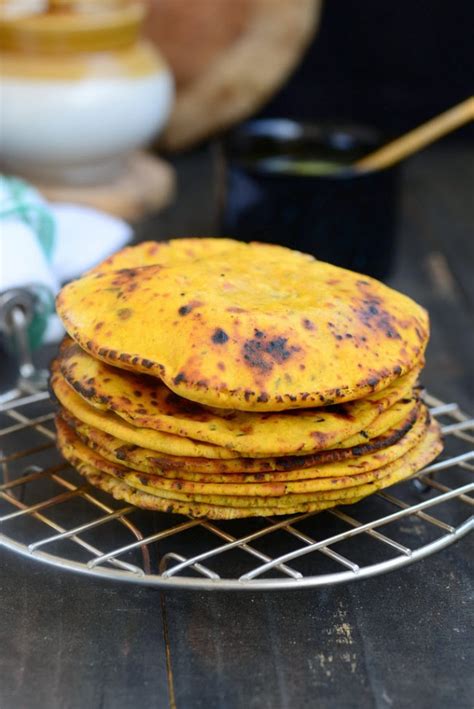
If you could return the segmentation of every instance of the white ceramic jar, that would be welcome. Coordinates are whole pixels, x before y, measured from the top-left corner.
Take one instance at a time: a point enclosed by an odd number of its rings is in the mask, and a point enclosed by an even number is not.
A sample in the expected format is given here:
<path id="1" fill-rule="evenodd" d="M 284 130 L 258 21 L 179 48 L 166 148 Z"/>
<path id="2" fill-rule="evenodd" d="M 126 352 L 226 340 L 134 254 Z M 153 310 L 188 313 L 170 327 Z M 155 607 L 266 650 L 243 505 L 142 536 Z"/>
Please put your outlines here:
<path id="1" fill-rule="evenodd" d="M 171 109 L 174 91 L 171 74 L 154 47 L 138 37 L 144 11 L 140 3 L 109 0 L 101 12 L 94 9 L 78 12 L 72 7 L 61 7 L 38 14 L 0 19 L 0 61 L 2 68 L 0 127 L 0 164 L 2 169 L 34 180 L 62 184 L 92 184 L 113 179 L 119 172 L 126 156 L 133 150 L 150 142 L 165 124 Z"/>

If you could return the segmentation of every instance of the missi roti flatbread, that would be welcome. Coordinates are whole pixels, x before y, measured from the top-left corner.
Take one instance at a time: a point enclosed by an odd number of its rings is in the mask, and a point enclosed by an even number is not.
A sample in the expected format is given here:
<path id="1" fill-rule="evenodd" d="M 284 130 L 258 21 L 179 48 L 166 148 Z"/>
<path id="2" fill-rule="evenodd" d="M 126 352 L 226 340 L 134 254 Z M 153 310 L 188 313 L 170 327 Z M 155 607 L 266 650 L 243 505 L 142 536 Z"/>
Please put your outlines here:
<path id="1" fill-rule="evenodd" d="M 69 334 L 93 356 L 120 368 L 156 376 L 180 396 L 209 406 L 250 411 L 272 411 L 313 407 L 359 399 L 384 388 L 422 362 L 429 334 L 427 313 L 412 300 L 373 279 L 313 259 L 309 255 L 266 244 L 227 243 L 225 251 L 203 257 L 111 271 L 99 270 L 65 286 L 57 298 L 57 310 Z M 185 254 L 186 242 L 175 246 Z"/>
<path id="2" fill-rule="evenodd" d="M 144 468 L 144 472 L 153 472 L 168 471 L 172 472 L 215 473 L 229 474 L 234 473 L 258 473 L 272 471 L 289 471 L 337 461 L 345 461 L 385 449 L 400 440 L 410 429 L 415 421 L 409 419 L 401 424 L 396 425 L 377 438 L 351 448 L 342 448 L 327 450 L 304 456 L 284 456 L 276 458 L 246 458 L 214 459 L 198 457 L 168 455 L 161 452 L 129 443 L 78 419 L 62 406 L 60 412 L 62 417 L 88 445 L 98 451 L 105 450 L 111 460 L 138 469 L 143 469 L 141 465 L 150 466 L 150 470 Z"/>
<path id="3" fill-rule="evenodd" d="M 442 448 L 438 424 L 432 423 L 427 433 L 417 445 L 400 459 L 385 467 L 386 474 L 370 483 L 347 488 L 335 489 L 299 494 L 284 493 L 279 497 L 269 496 L 252 497 L 241 495 L 203 495 L 199 493 L 182 493 L 182 488 L 169 490 L 160 487 L 155 480 L 151 485 L 148 476 L 146 485 L 142 480 L 135 481 L 134 474 L 119 474 L 118 479 L 125 482 L 127 486 L 149 495 L 174 502 L 193 504 L 208 504 L 232 508 L 246 508 L 253 509 L 255 514 L 262 514 L 261 510 L 273 506 L 275 510 L 280 509 L 282 514 L 304 510 L 307 506 L 321 503 L 360 499 L 410 476 L 421 469 L 438 455 Z M 81 443 L 76 439 L 71 441 L 63 430 L 59 429 L 59 444 L 65 458 L 80 470 L 82 465 L 89 466 L 89 469 L 98 470 L 90 460 L 95 458 L 88 453 L 88 449 L 84 451 Z M 106 474 L 117 478 L 115 466 L 111 466 Z M 95 459 L 103 466 L 108 467 L 96 455 Z"/>
<path id="4" fill-rule="evenodd" d="M 368 426 L 354 435 L 340 442 L 334 447 L 343 448 L 351 448 L 362 444 L 384 434 L 385 432 L 394 427 L 399 426 L 403 427 L 407 421 L 414 421 L 420 407 L 420 401 L 417 394 L 411 397 L 401 399 L 384 411 Z"/>
<path id="5" fill-rule="evenodd" d="M 247 473 L 243 472 L 221 472 L 217 471 L 197 472 L 186 469 L 161 469 L 156 464 L 153 451 L 135 448 L 132 454 L 125 460 L 123 455 L 117 455 L 117 450 L 109 440 L 104 440 L 107 434 L 91 431 L 90 427 L 72 419 L 62 410 L 61 417 L 85 445 L 110 462 L 121 465 L 133 470 L 165 478 L 207 483 L 251 483 L 297 481 L 323 477 L 343 477 L 370 471 L 384 466 L 400 457 L 417 443 L 425 433 L 429 423 L 429 414 L 423 406 L 414 425 L 395 443 L 383 449 L 354 458 L 341 461 L 326 462 L 306 468 L 281 471 Z"/>
<path id="6" fill-rule="evenodd" d="M 198 442 L 171 434 L 153 430 L 136 428 L 111 412 L 101 411 L 92 407 L 73 390 L 55 370 L 53 365 L 53 373 L 50 380 L 51 389 L 61 405 L 80 420 L 105 432 L 139 446 L 152 448 L 169 455 L 178 456 L 201 457 L 218 459 L 223 458 L 234 458 L 238 455 L 220 447 Z"/>
<path id="7" fill-rule="evenodd" d="M 380 414 L 404 397 L 410 397 L 418 375 L 417 369 L 402 377 L 383 390 L 360 400 L 323 408 L 274 413 L 211 410 L 177 396 L 155 378 L 119 370 L 91 357 L 68 337 L 62 344 L 58 362 L 60 372 L 77 393 L 98 409 L 112 411 L 136 427 L 153 429 L 227 448 L 244 457 L 291 455 L 301 455 L 319 450 L 333 447 L 370 426 Z M 364 439 L 373 437 L 369 430 Z M 363 442 L 363 437 L 352 445 Z"/>
<path id="8" fill-rule="evenodd" d="M 283 515 L 297 513 L 322 511 L 336 506 L 338 502 L 334 501 L 307 503 L 297 508 L 285 508 L 261 506 L 257 507 L 229 507 L 217 506 L 212 504 L 192 503 L 162 498 L 148 494 L 134 488 L 111 476 L 105 474 L 85 463 L 78 461 L 75 466 L 90 484 L 112 495 L 115 499 L 125 501 L 129 504 L 151 511 L 160 511 L 171 514 L 177 514 L 189 516 L 195 518 L 204 518 L 218 520 L 225 520 L 246 518 L 258 516 Z M 351 504 L 359 501 L 358 499 L 346 500 L 341 504 Z"/>
<path id="9" fill-rule="evenodd" d="M 356 489 L 361 495 L 370 490 L 367 486 L 401 470 L 417 451 L 424 450 L 422 443 L 430 435 L 425 432 L 413 448 L 391 463 L 366 473 L 357 473 L 351 476 L 315 478 L 301 481 L 280 482 L 276 481 L 257 483 L 214 483 L 192 482 L 179 479 L 171 479 L 132 471 L 121 465 L 112 463 L 84 445 L 71 429 L 59 417 L 57 421 L 58 445 L 65 458 L 70 461 L 79 459 L 107 474 L 119 478 L 131 486 L 162 497 L 181 500 L 209 501 L 214 504 L 246 506 L 259 503 L 252 498 L 265 497 L 270 499 L 270 503 L 275 505 L 284 504 L 296 494 L 299 500 L 305 502 L 315 496 L 322 499 L 342 499 Z"/>
<path id="10" fill-rule="evenodd" d="M 150 429 L 136 428 L 112 412 L 102 411 L 91 406 L 72 390 L 53 365 L 53 373 L 51 379 L 51 389 L 62 406 L 76 418 L 87 424 L 129 444 L 151 449 L 165 455 L 173 456 L 178 464 L 180 457 L 201 458 L 207 458 L 217 460 L 231 459 L 236 460 L 236 467 L 242 465 L 244 470 L 249 468 L 248 458 L 242 458 L 236 453 L 225 448 Z M 309 463 L 308 456 L 303 455 L 290 462 L 287 455 L 282 463 L 283 469 L 287 468 L 289 464 L 301 468 L 302 462 Z M 406 421 L 400 419 L 400 410 L 392 420 L 389 413 L 385 420 L 389 429 L 391 420 L 394 426 L 400 421 L 400 428 L 406 428 Z M 266 463 L 260 465 L 253 463 L 253 468 L 266 469 L 269 458 L 265 458 Z M 358 440 L 363 441 L 365 445 L 370 445 L 365 431 Z M 412 406 L 411 424 L 414 420 L 414 410 Z M 332 457 L 342 457 L 339 452 Z"/>

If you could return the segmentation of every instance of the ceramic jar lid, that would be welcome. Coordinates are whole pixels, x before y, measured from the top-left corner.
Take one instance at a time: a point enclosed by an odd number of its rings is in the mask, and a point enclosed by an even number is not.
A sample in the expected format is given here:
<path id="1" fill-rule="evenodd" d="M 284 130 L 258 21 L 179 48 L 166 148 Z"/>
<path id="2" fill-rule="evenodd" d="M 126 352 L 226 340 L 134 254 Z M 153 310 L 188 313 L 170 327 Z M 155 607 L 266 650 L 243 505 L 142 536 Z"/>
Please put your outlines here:
<path id="1" fill-rule="evenodd" d="M 137 41 L 141 24 L 144 16 L 144 6 L 134 0 L 103 0 L 99 3 L 93 0 L 51 0 L 45 3 L 42 11 L 31 14 L 19 14 L 8 11 L 9 1 L 3 4 L 0 19 L 0 50 L 26 53 L 67 54 L 79 52 L 89 52 L 115 50 L 128 47 Z"/>

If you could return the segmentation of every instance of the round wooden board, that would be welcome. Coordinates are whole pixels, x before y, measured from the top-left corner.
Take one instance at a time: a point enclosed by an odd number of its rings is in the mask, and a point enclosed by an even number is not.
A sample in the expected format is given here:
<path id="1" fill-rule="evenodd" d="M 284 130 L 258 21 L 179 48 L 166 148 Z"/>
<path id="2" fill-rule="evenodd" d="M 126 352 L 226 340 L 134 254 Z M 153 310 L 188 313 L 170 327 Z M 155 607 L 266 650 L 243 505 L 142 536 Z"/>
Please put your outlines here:
<path id="1" fill-rule="evenodd" d="M 253 114 L 281 86 L 298 63 L 317 28 L 323 0 L 200 0 L 194 3 L 183 0 L 145 0 L 151 10 L 145 30 L 168 61 L 175 76 L 177 88 L 177 97 L 170 121 L 159 143 L 170 150 L 183 149 Z"/>
<path id="2" fill-rule="evenodd" d="M 158 211 L 168 205 L 172 201 L 175 191 L 175 172 L 172 166 L 165 161 L 155 156 L 141 151 L 137 151 L 131 155 L 122 174 L 112 182 L 90 186 L 72 186 L 43 184 L 39 183 L 35 185 L 49 202 L 64 202 L 86 205 L 122 218 L 128 221 L 135 221 L 151 213 Z"/>

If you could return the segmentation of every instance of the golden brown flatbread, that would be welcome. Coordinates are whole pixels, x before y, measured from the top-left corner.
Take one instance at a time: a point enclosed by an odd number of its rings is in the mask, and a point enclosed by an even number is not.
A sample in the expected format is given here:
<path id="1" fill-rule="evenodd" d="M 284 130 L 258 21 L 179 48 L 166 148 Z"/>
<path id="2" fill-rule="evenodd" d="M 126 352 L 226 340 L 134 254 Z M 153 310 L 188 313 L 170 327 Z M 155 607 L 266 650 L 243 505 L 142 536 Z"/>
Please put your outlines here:
<path id="1" fill-rule="evenodd" d="M 387 446 L 370 451 L 365 449 L 357 456 L 351 458 L 347 456 L 343 459 L 336 457 L 332 460 L 312 461 L 312 465 L 306 465 L 306 457 L 298 458 L 305 466 L 297 468 L 295 463 L 292 468 L 277 470 L 269 467 L 259 470 L 257 466 L 249 466 L 246 471 L 242 464 L 238 470 L 238 460 L 222 461 L 202 461 L 198 458 L 186 460 L 186 466 L 180 458 L 167 460 L 168 465 L 160 465 L 160 460 L 154 451 L 127 444 L 72 417 L 65 409 L 61 409 L 59 415 L 76 434 L 84 444 L 111 462 L 120 464 L 135 470 L 164 477 L 203 482 L 251 482 L 295 480 L 326 476 L 333 477 L 365 472 L 389 463 L 402 455 L 420 439 L 429 424 L 429 414 L 423 405 L 413 426 L 407 427 L 398 438 Z M 256 465 L 266 459 L 255 459 Z M 232 462 L 236 467 L 228 467 Z M 272 459 L 276 463 L 280 459 Z"/>
<path id="2" fill-rule="evenodd" d="M 68 460 L 77 457 L 89 463 L 103 472 L 125 480 L 128 484 L 151 485 L 165 490 L 220 495 L 285 495 L 289 493 L 340 489 L 374 481 L 390 472 L 392 463 L 403 460 L 403 456 L 416 446 L 426 434 L 428 427 L 426 420 L 420 422 L 397 444 L 377 454 L 364 456 L 357 460 L 326 464 L 317 467 L 280 473 L 275 472 L 258 475 L 202 475 L 163 474 L 159 472 L 147 473 L 110 460 L 110 456 L 104 455 L 93 446 L 89 446 L 59 415 L 56 420 L 56 426 L 58 433 L 58 446 Z"/>
<path id="3" fill-rule="evenodd" d="M 209 504 L 185 502 L 157 497 L 143 492 L 134 488 L 111 476 L 102 473 L 88 464 L 79 461 L 76 466 L 78 470 L 90 484 L 111 494 L 114 498 L 147 510 L 165 512 L 171 514 L 179 514 L 199 518 L 203 517 L 208 519 L 223 520 L 246 518 L 258 516 L 281 515 L 303 512 L 320 511 L 337 506 L 337 501 L 321 501 L 302 505 L 300 509 L 286 509 L 263 506 L 259 507 L 226 507 Z M 358 502 L 358 499 L 346 499 L 341 503 L 346 505 Z"/>
<path id="4" fill-rule="evenodd" d="M 327 405 L 358 399 L 382 389 L 421 364 L 429 333 L 427 313 L 409 298 L 368 277 L 315 260 L 310 256 L 272 245 L 232 242 L 221 252 L 219 243 L 214 244 L 218 254 L 174 262 L 176 254 L 185 254 L 188 248 L 186 238 L 173 245 L 175 254 L 169 262 L 114 271 L 99 270 L 65 286 L 58 297 L 57 308 L 69 334 L 93 356 L 119 368 L 146 373 L 161 378 L 168 387 L 183 397 L 213 407 L 253 411 L 271 411 Z"/>
<path id="5" fill-rule="evenodd" d="M 92 407 L 78 395 L 54 369 L 53 364 L 53 371 L 50 381 L 51 390 L 61 405 L 80 420 L 105 432 L 139 446 L 152 448 L 166 455 L 213 458 L 237 458 L 237 454 L 229 450 L 210 444 L 199 442 L 172 434 L 150 429 L 136 428 L 122 419 L 109 412 L 99 410 Z"/>
<path id="6" fill-rule="evenodd" d="M 422 406 L 413 420 L 410 418 L 400 424 L 396 424 L 383 435 L 351 448 L 342 448 L 319 452 L 305 456 L 284 456 L 276 458 L 249 458 L 213 459 L 185 456 L 168 455 L 124 441 L 77 418 L 64 408 L 60 408 L 60 415 L 86 444 L 108 459 L 142 471 L 184 478 L 188 475 L 211 474 L 225 475 L 230 474 L 254 474 L 257 479 L 263 474 L 275 471 L 284 473 L 323 465 L 329 463 L 347 461 L 357 467 L 356 461 L 351 463 L 351 459 L 359 460 L 363 456 L 382 452 L 399 441 L 419 422 L 430 421 L 426 407 Z"/>
<path id="7" fill-rule="evenodd" d="M 57 361 L 60 372 L 76 392 L 96 408 L 113 412 L 134 426 L 161 431 L 228 448 L 243 457 L 291 455 L 301 455 L 337 446 L 341 441 L 349 441 L 344 447 L 356 445 L 381 434 L 416 407 L 416 401 L 411 399 L 413 387 L 417 379 L 418 371 L 413 371 L 398 379 L 385 389 L 362 399 L 335 406 L 276 413 L 229 411 L 205 407 L 178 396 L 156 378 L 124 371 L 106 364 L 92 357 L 70 338 L 65 338 Z"/>
<path id="8" fill-rule="evenodd" d="M 58 423 L 58 442 L 63 455 L 95 484 L 104 488 L 106 480 L 108 490 L 118 497 L 152 509 L 152 500 L 148 499 L 143 503 L 137 491 L 157 500 L 155 509 L 166 509 L 170 511 L 180 511 L 173 505 L 203 505 L 205 509 L 197 512 L 209 516 L 222 517 L 222 509 L 212 511 L 212 507 L 228 508 L 231 516 L 248 516 L 241 511 L 247 508 L 252 515 L 271 514 L 283 514 L 320 509 L 317 505 L 337 504 L 344 500 L 351 502 L 371 494 L 380 489 L 396 483 L 420 470 L 442 450 L 439 428 L 436 423 L 432 423 L 426 435 L 407 453 L 399 459 L 384 467 L 384 472 L 371 481 L 348 487 L 341 484 L 341 480 L 323 490 L 318 486 L 311 492 L 294 494 L 287 491 L 289 483 L 279 487 L 271 482 L 266 489 L 266 495 L 262 492 L 265 486 L 243 485 L 237 486 L 238 495 L 203 494 L 189 490 L 203 489 L 203 485 L 178 481 L 166 481 L 166 489 L 157 476 L 139 475 L 109 463 L 83 445 L 71 430 L 59 418 Z M 246 494 L 245 489 L 254 491 L 258 487 L 260 496 Z M 305 488 L 314 485 L 314 481 L 307 482 Z M 165 508 L 165 500 L 172 506 Z M 111 480 L 117 480 L 121 483 L 112 484 Z M 323 478 L 323 484 L 329 481 Z M 101 466 L 100 470 L 94 463 Z"/>

